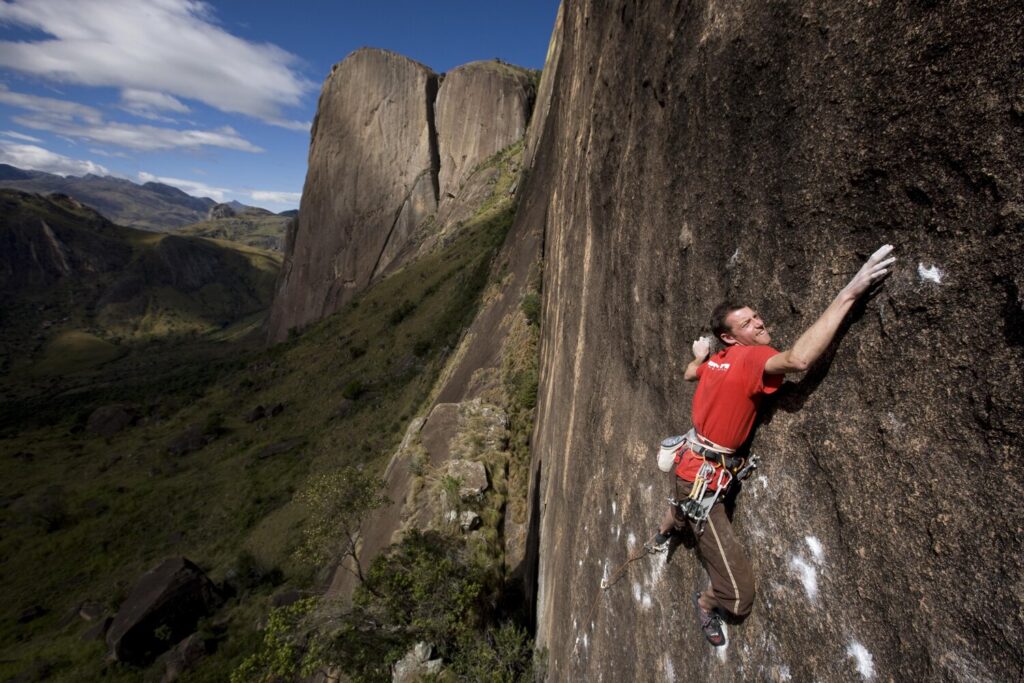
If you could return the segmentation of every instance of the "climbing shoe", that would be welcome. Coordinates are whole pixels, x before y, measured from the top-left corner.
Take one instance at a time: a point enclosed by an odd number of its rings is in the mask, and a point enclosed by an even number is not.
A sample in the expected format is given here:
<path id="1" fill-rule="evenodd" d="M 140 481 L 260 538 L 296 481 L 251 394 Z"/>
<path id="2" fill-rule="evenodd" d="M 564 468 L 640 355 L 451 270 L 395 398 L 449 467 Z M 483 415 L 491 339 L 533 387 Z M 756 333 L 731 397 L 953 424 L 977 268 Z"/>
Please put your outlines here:
<path id="1" fill-rule="evenodd" d="M 699 601 L 700 593 L 698 592 L 693 594 L 693 602 L 700 628 L 708 642 L 715 647 L 720 647 L 725 645 L 726 641 L 720 616 L 713 610 L 709 612 L 703 609 L 700 605 Z"/>
<path id="2" fill-rule="evenodd" d="M 652 552 L 664 552 L 668 550 L 669 545 L 671 538 L 671 532 L 663 533 L 659 531 L 654 535 L 650 548 Z"/>

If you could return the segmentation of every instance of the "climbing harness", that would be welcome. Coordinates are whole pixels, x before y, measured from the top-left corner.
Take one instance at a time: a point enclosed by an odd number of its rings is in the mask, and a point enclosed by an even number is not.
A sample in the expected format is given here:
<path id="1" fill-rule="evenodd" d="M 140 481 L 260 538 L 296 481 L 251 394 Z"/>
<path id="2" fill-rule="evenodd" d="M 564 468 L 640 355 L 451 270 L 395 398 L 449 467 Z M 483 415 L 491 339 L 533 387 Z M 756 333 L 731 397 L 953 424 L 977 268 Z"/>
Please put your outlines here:
<path id="1" fill-rule="evenodd" d="M 662 441 L 658 453 L 658 467 L 665 472 L 670 472 L 682 459 L 687 450 L 693 453 L 703 460 L 688 496 L 684 499 L 669 498 L 669 502 L 687 518 L 696 523 L 696 533 L 700 534 L 711 510 L 721 495 L 741 472 L 746 476 L 756 466 L 755 457 L 748 462 L 745 458 L 735 455 L 735 450 L 721 446 L 697 433 L 695 428 L 691 428 L 685 435 L 669 437 Z M 714 482 L 713 493 L 708 492 Z"/>
<path id="2" fill-rule="evenodd" d="M 688 496 L 681 500 L 671 496 L 667 499 L 670 504 L 675 507 L 687 518 L 695 522 L 695 532 L 698 536 L 703 532 L 704 526 L 713 507 L 719 500 L 723 493 L 727 491 L 733 480 L 741 481 L 747 478 L 758 465 L 758 456 L 752 455 L 742 468 L 735 473 L 723 467 L 718 469 L 709 462 L 705 461 L 701 466 Z M 715 472 L 717 472 L 716 488 L 712 493 L 708 491 L 709 484 L 716 479 Z"/>
<path id="3" fill-rule="evenodd" d="M 668 472 L 680 461 L 688 449 L 703 460 L 689 494 L 681 500 L 674 497 L 668 499 L 669 503 L 680 511 L 682 515 L 695 523 L 695 533 L 701 534 L 711 510 L 734 479 L 743 480 L 757 467 L 757 456 L 751 456 L 749 460 L 735 454 L 735 450 L 721 446 L 704 437 L 691 428 L 685 435 L 670 437 L 662 441 L 658 456 L 658 466 L 663 471 Z M 713 482 L 713 490 L 709 491 Z"/>
<path id="4" fill-rule="evenodd" d="M 680 462 L 685 452 L 689 450 L 705 460 L 726 468 L 734 472 L 741 468 L 745 463 L 743 458 L 735 455 L 735 449 L 730 449 L 714 443 L 696 432 L 695 428 L 691 428 L 686 434 L 669 437 L 662 441 L 658 453 L 658 467 L 664 472 L 669 472 Z"/>

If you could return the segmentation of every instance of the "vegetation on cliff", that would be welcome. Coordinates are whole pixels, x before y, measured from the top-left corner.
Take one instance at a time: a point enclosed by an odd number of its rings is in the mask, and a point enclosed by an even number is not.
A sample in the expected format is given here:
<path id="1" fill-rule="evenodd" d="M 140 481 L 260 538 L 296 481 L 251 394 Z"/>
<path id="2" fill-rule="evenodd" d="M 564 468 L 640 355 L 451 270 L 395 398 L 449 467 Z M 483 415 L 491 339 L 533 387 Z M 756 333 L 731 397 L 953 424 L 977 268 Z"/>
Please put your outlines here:
<path id="1" fill-rule="evenodd" d="M 457 430 L 451 438 L 451 459 L 483 464 L 489 485 L 484 493 L 464 495 L 465 483 L 443 465 L 432 466 L 417 435 L 406 439 L 407 460 L 395 455 L 399 463 L 407 462 L 413 476 L 402 511 L 403 522 L 398 541 L 364 567 L 354 567 L 361 579 L 351 599 L 325 597 L 275 611 L 260 648 L 234 674 L 233 681 L 273 680 L 277 676 L 309 675 L 317 671 L 339 671 L 355 680 L 389 680 L 392 667 L 417 643 L 427 643 L 443 667 L 440 680 L 531 680 L 540 663 L 534 661 L 533 643 L 525 627 L 529 616 L 518 596 L 521 577 L 510 575 L 505 556 L 508 514 L 525 515 L 529 433 L 536 396 L 536 310 L 540 273 L 536 267 L 524 305 L 514 307 L 513 332 L 500 349 L 501 367 L 492 388 L 476 401 L 460 404 Z M 513 201 L 510 194 L 522 145 L 517 144 L 482 164 L 500 167 L 488 202 L 446 241 L 458 244 L 482 222 L 507 228 L 512 220 Z M 365 500 L 367 513 L 378 502 L 379 489 L 368 478 L 336 477 L 337 499 Z M 343 504 L 342 523 L 334 527 L 334 536 L 316 535 L 322 548 L 330 548 L 336 558 L 351 554 L 353 510 Z M 489 266 L 477 272 L 485 302 L 499 295 L 506 272 Z M 468 336 L 454 350 L 432 393 L 464 363 Z M 480 521 L 477 530 L 460 522 L 465 514 Z M 407 299 L 398 297 L 395 311 L 405 311 Z M 388 283 L 388 278 L 368 291 L 370 296 Z M 405 268 L 419 268 L 420 259 Z M 317 520 L 335 516 L 319 514 Z"/>
<path id="2" fill-rule="evenodd" d="M 44 671 L 54 680 L 136 680 L 140 670 L 105 660 L 102 641 L 81 639 L 89 625 L 76 615 L 87 605 L 98 605 L 102 614 L 113 614 L 139 575 L 168 553 L 183 553 L 202 567 L 230 596 L 224 606 L 200 624 L 199 634 L 212 651 L 190 675 L 194 680 L 224 680 L 262 639 L 257 627 L 283 593 L 320 586 L 328 571 L 297 556 L 310 512 L 299 498 L 314 478 L 348 466 L 378 473 L 383 456 L 393 451 L 407 422 L 419 411 L 472 316 L 489 277 L 492 260 L 510 224 L 513 210 L 506 180 L 493 200 L 437 248 L 377 283 L 334 315 L 292 335 L 288 341 L 264 351 L 218 334 L 181 338 L 171 345 L 154 336 L 147 357 L 125 358 L 94 369 L 68 373 L 59 380 L 67 390 L 28 400 L 34 415 L 18 407 L 11 373 L 4 377 L 9 397 L 0 425 L 6 476 L 0 486 L 0 521 L 6 531 L 0 540 L 8 598 L 0 620 L 0 677 Z M 115 401 L 133 415 L 123 427 L 105 435 L 93 430 L 91 417 Z"/>

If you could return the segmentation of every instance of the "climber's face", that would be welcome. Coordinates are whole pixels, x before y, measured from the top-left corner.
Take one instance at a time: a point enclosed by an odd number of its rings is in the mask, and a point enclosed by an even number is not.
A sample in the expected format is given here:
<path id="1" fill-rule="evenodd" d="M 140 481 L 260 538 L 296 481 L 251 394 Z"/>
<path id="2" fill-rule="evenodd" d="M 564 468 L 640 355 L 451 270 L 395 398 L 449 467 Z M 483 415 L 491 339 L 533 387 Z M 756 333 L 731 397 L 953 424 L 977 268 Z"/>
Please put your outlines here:
<path id="1" fill-rule="evenodd" d="M 748 307 L 743 307 L 732 312 L 724 319 L 731 333 L 723 333 L 721 337 L 725 344 L 730 345 L 737 344 L 743 346 L 768 345 L 771 341 L 771 337 L 764 322 L 757 312 Z"/>

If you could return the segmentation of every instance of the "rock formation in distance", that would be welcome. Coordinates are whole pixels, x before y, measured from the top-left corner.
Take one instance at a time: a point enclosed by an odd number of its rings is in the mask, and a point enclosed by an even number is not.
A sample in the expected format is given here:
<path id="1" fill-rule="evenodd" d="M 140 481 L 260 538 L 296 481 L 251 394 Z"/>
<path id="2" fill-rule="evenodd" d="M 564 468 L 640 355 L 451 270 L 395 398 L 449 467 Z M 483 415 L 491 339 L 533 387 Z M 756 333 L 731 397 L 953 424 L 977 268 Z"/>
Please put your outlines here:
<path id="1" fill-rule="evenodd" d="M 323 86 L 313 127 L 307 174 L 298 223 L 288 234 L 285 257 L 269 322 L 270 339 L 281 340 L 292 326 L 304 325 L 338 309 L 369 282 L 417 225 L 437 208 L 436 172 L 437 155 L 432 126 L 437 77 L 430 69 L 405 57 L 378 49 L 359 49 L 335 66 Z"/>
<path id="2" fill-rule="evenodd" d="M 438 93 L 436 109 L 438 142 L 440 156 L 439 189 L 441 203 L 458 195 L 460 186 L 475 165 L 524 136 L 532 108 L 535 89 L 527 70 L 495 61 L 479 61 L 460 66 L 447 73 Z"/>
<path id="3" fill-rule="evenodd" d="M 323 86 L 312 135 L 308 167 L 299 220 L 286 236 L 285 257 L 269 324 L 269 340 L 281 341 L 292 327 L 303 326 L 337 310 L 376 277 L 392 267 L 418 227 L 437 211 L 439 196 L 455 195 L 473 167 L 523 136 L 534 97 L 533 81 L 525 70 L 496 62 L 478 62 L 452 70 L 438 90 L 441 78 L 425 66 L 385 50 L 363 48 L 337 64 Z M 448 184 L 447 194 L 441 193 L 441 182 Z"/>

